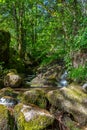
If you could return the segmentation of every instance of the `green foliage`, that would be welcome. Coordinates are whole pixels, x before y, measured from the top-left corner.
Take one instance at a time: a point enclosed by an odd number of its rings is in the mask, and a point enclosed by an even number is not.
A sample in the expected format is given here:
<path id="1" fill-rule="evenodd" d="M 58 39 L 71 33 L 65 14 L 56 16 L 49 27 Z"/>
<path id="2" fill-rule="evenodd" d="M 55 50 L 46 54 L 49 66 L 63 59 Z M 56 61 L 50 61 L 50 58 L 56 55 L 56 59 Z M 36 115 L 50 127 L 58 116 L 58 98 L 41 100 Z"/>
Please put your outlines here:
<path id="1" fill-rule="evenodd" d="M 19 72 L 24 72 L 24 68 L 25 70 L 24 65 L 22 58 L 21 60 L 17 52 L 14 48 L 10 48 L 10 58 L 9 62 L 8 69 L 16 69 L 18 73 Z"/>
<path id="2" fill-rule="evenodd" d="M 70 121 L 66 121 L 68 122 L 66 123 L 69 129 L 72 130 L 82 130 L 76 126 L 74 122 Z"/>
<path id="3" fill-rule="evenodd" d="M 24 72 L 24 68 L 25 70 L 24 65 L 22 58 L 21 60 L 20 57 L 16 55 L 14 57 L 14 54 L 11 58 L 10 56 L 9 67 L 7 68 L 12 69 L 16 69 L 19 73 Z"/>
<path id="4" fill-rule="evenodd" d="M 75 80 L 79 82 L 82 82 L 86 80 L 87 78 L 87 67 L 85 66 L 86 67 L 80 66 L 77 68 L 72 68 L 70 72 L 70 77 Z"/>
<path id="5" fill-rule="evenodd" d="M 21 71 L 24 67 L 23 60 L 25 60 L 25 53 L 30 54 L 26 56 L 28 57 L 30 61 L 33 61 L 33 65 L 35 63 L 42 65 L 46 65 L 57 59 L 64 59 L 64 60 L 66 64 L 66 68 L 73 73 L 70 77 L 76 78 L 76 76 L 78 71 L 79 75 L 84 72 L 84 68 L 73 69 L 71 55 L 70 53 L 76 50 L 80 50 L 84 49 L 87 45 L 87 26 L 86 28 L 87 23 L 87 19 L 83 12 L 84 8 L 83 4 L 80 2 L 72 0 L 70 1 L 60 1 L 50 0 L 52 1 L 44 0 L 24 0 L 16 0 L 12 1 L 8 0 L 1 0 L 0 3 L 0 23 L 1 21 L 0 27 L 1 29 L 8 30 L 11 34 L 11 41 L 10 46 L 17 50 L 17 55 L 12 56 L 12 52 L 11 51 L 10 61 L 10 65 L 11 69 L 16 67 L 18 71 L 21 67 Z M 85 72 L 83 77 L 87 77 L 86 76 Z"/>
<path id="6" fill-rule="evenodd" d="M 8 69 L 4 67 L 6 66 L 3 66 L 6 64 L 4 62 L 0 62 L 0 75 L 1 79 L 2 79 L 4 75 L 8 72 Z"/>
<path id="7" fill-rule="evenodd" d="M 79 51 L 79 49 L 84 49 L 87 45 L 87 28 L 84 29 L 83 27 L 80 31 L 79 29 L 79 32 L 77 36 L 75 38 L 75 49 L 76 47 Z"/>

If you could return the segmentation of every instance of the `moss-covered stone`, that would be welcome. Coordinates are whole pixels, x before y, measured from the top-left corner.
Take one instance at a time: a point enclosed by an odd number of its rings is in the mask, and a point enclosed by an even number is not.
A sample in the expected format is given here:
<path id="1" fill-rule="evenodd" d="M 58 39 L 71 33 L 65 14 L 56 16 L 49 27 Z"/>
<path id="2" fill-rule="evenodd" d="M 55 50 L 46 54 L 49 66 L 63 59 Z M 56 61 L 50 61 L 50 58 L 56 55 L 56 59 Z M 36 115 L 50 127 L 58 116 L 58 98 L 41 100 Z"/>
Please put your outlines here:
<path id="1" fill-rule="evenodd" d="M 9 96 L 15 98 L 18 96 L 18 93 L 13 90 L 12 88 L 8 87 L 6 88 L 4 88 L 0 90 L 0 98 L 4 96 Z"/>
<path id="2" fill-rule="evenodd" d="M 0 130 L 9 130 L 8 121 L 8 111 L 6 107 L 2 105 L 0 105 Z"/>
<path id="3" fill-rule="evenodd" d="M 61 111 L 65 111 L 69 113 L 73 113 L 72 114 L 77 122 L 78 122 L 82 125 L 83 125 L 87 124 L 87 94 L 83 92 L 80 86 L 75 84 L 71 84 L 70 86 L 66 87 L 56 90 L 55 90 L 48 92 L 46 96 L 47 96 L 47 98 L 52 106 L 54 106 L 54 108 L 57 107 L 55 108 Z"/>
<path id="4" fill-rule="evenodd" d="M 7 74 L 4 78 L 4 86 L 9 87 L 19 87 L 22 82 L 22 80 L 21 76 L 13 71 L 8 73 Z"/>
<path id="5" fill-rule="evenodd" d="M 40 109 L 40 108 L 30 105 L 29 106 L 21 104 L 18 104 L 15 108 L 14 110 L 15 114 L 15 118 L 17 125 L 18 130 L 42 130 L 46 128 L 46 127 L 50 125 L 54 122 L 54 118 L 48 111 Z"/>
<path id="6" fill-rule="evenodd" d="M 23 93 L 22 97 L 21 95 L 19 99 L 21 100 L 21 102 L 29 104 L 27 103 L 30 103 L 34 104 L 40 107 L 41 108 L 46 108 L 47 104 L 47 100 L 45 96 L 45 91 L 43 89 L 39 88 L 34 88 L 30 90 Z"/>
<path id="7" fill-rule="evenodd" d="M 34 87 L 48 87 L 51 86 L 49 87 L 56 86 L 58 85 L 56 83 L 57 81 L 60 77 L 63 69 L 61 68 L 62 67 L 57 65 L 59 64 L 52 64 L 54 65 L 46 66 L 44 69 L 44 67 L 41 69 L 37 71 L 37 75 L 36 76 L 30 83 L 31 86 Z"/>

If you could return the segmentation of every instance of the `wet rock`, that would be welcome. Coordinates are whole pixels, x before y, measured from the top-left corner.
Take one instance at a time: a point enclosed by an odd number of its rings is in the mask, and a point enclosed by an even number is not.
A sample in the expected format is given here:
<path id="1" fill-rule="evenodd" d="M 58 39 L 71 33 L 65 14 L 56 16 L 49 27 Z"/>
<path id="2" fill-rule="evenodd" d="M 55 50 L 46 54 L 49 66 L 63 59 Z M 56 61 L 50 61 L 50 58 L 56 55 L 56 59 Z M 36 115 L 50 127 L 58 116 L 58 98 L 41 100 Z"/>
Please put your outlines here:
<path id="1" fill-rule="evenodd" d="M 81 86 L 79 86 L 75 84 L 72 84 L 67 87 L 64 87 L 60 89 L 57 90 L 53 90 L 47 93 L 47 97 L 49 101 L 53 108 L 53 110 L 51 107 L 51 110 L 54 114 L 56 111 L 57 110 L 64 111 L 70 113 L 72 113 L 73 116 L 78 123 L 79 121 L 79 124 L 83 125 L 87 124 L 87 94 L 82 91 Z M 55 108 L 57 109 L 54 109 Z"/>
<path id="2" fill-rule="evenodd" d="M 22 79 L 20 75 L 12 71 L 13 72 L 9 72 L 4 78 L 4 86 L 9 87 L 13 87 L 14 88 L 15 87 L 19 87 L 22 82 Z"/>
<path id="3" fill-rule="evenodd" d="M 14 98 L 7 96 L 3 96 L 5 97 L 0 98 L 0 104 L 1 104 L 8 107 L 14 107 L 17 103 L 18 105 L 18 101 Z"/>
<path id="4" fill-rule="evenodd" d="M 45 96 L 45 91 L 40 88 L 34 88 L 30 90 L 23 93 L 23 96 L 21 96 L 18 98 L 22 101 L 20 102 L 28 103 L 26 104 L 30 103 L 34 104 L 40 107 L 41 108 L 46 108 L 47 104 L 47 100 Z"/>
<path id="5" fill-rule="evenodd" d="M 54 117 L 47 111 L 43 109 L 41 109 L 35 106 L 29 105 L 18 104 L 18 106 L 17 104 L 14 110 L 15 116 L 15 118 L 17 125 L 18 130 L 42 130 L 46 128 L 47 126 L 52 125 L 54 121 Z"/>

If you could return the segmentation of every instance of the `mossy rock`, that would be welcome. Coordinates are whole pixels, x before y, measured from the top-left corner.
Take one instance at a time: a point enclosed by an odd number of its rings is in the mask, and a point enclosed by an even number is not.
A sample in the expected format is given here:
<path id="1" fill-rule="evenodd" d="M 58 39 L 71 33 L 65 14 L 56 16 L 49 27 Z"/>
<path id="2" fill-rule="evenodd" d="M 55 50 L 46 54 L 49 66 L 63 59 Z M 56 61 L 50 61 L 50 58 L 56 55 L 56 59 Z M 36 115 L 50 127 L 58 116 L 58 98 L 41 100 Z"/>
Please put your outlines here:
<path id="1" fill-rule="evenodd" d="M 17 71 L 16 73 L 13 71 L 8 73 L 7 74 L 4 78 L 4 86 L 9 87 L 19 87 L 21 85 L 22 81 L 22 77 L 18 74 L 17 75 Z"/>
<path id="2" fill-rule="evenodd" d="M 72 114 L 76 121 L 80 123 L 78 124 L 85 125 L 87 124 L 87 94 L 82 91 L 81 86 L 74 84 L 69 85 L 71 86 L 66 87 L 56 90 L 55 90 L 48 92 L 46 96 L 47 96 L 47 98 L 52 106 L 54 108 L 58 109 L 58 110 L 67 112 Z M 57 111 L 54 109 L 53 112 Z M 52 109 L 51 110 L 52 112 Z"/>
<path id="3" fill-rule="evenodd" d="M 8 119 L 8 112 L 7 107 L 6 107 L 2 105 L 0 105 L 0 130 L 9 130 Z"/>
<path id="4" fill-rule="evenodd" d="M 39 88 L 34 88 L 30 90 L 23 93 L 24 94 L 19 96 L 19 100 L 21 100 L 21 102 L 28 104 L 29 103 L 34 104 L 40 107 L 41 108 L 46 108 L 47 104 L 47 100 L 45 96 L 45 91 L 43 89 Z"/>
<path id="5" fill-rule="evenodd" d="M 58 85 L 56 83 L 57 81 L 60 77 L 62 73 L 63 70 L 62 70 L 61 66 L 58 66 L 58 64 L 53 64 L 55 65 L 46 66 L 46 68 L 43 67 L 41 70 L 37 70 L 37 74 L 35 78 L 31 80 L 30 85 L 32 87 L 48 87 L 51 86 L 49 87 L 56 86 Z"/>
<path id="6" fill-rule="evenodd" d="M 15 98 L 17 98 L 18 94 L 18 93 L 13 90 L 12 88 L 8 87 L 6 88 L 4 88 L 0 90 L 0 98 L 4 96 L 9 96 Z"/>
<path id="7" fill-rule="evenodd" d="M 42 130 L 49 126 L 50 125 L 52 125 L 54 121 L 54 117 L 47 111 L 43 109 L 41 109 L 35 106 L 29 105 L 18 104 L 14 109 L 14 113 L 16 114 L 14 114 L 17 125 L 18 130 Z"/>

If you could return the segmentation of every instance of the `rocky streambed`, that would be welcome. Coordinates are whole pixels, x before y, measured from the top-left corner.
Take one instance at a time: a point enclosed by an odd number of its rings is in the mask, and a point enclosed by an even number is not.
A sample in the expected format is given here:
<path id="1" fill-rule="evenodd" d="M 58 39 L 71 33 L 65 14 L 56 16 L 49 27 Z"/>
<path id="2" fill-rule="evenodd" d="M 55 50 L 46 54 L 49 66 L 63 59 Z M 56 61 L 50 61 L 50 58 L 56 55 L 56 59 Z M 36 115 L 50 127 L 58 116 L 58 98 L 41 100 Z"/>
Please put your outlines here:
<path id="1" fill-rule="evenodd" d="M 4 82 L 0 82 L 0 84 L 3 83 L 0 87 L 0 130 L 87 130 L 87 92 L 79 85 L 73 82 L 73 83 L 69 82 L 69 79 L 67 79 L 67 72 L 65 71 L 61 71 L 61 66 L 58 66 L 58 64 L 54 64 L 56 65 L 50 66 L 48 67 L 41 70 L 41 69 L 38 70 L 36 75 L 29 75 L 26 77 L 19 74 L 18 74 L 16 70 L 9 70 L 9 71 L 1 80 Z M 4 88 L 2 88 L 3 85 Z"/>
<path id="2" fill-rule="evenodd" d="M 85 93 L 84 92 L 79 85 L 75 84 L 70 84 L 68 87 L 58 88 L 55 89 L 46 87 L 44 88 L 27 88 L 27 90 L 17 91 L 17 87 L 16 89 L 9 88 L 11 87 L 4 88 L 0 90 L 0 130 L 86 130 L 87 128 L 87 94 Z"/>

